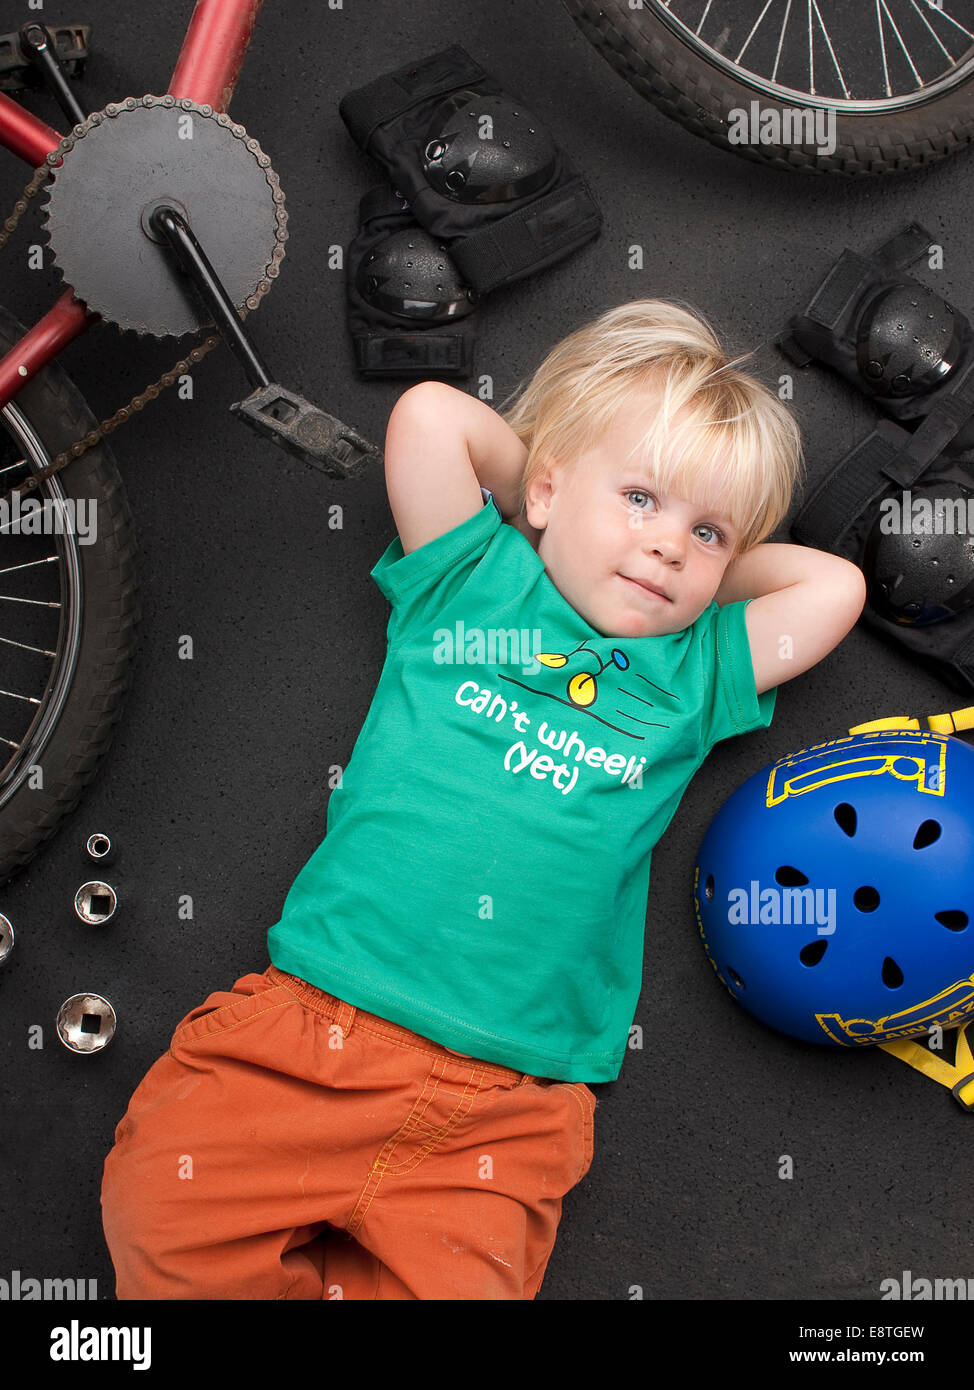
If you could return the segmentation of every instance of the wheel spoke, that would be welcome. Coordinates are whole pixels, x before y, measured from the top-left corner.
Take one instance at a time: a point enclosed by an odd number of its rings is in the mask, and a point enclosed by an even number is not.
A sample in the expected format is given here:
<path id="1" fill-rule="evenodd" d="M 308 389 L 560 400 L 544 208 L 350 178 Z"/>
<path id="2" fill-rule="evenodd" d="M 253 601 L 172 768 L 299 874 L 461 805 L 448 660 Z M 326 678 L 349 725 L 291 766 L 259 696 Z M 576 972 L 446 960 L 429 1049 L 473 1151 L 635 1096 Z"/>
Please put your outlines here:
<path id="1" fill-rule="evenodd" d="M 776 52 L 774 68 L 772 74 L 772 81 L 776 80 L 781 53 L 788 22 L 792 0 L 787 0 L 785 11 Z"/>
<path id="2" fill-rule="evenodd" d="M 968 38 L 974 41 L 974 32 L 966 28 L 947 12 L 940 9 L 935 9 L 935 13 L 939 14 L 951 24 L 958 29 Z"/>
<path id="3" fill-rule="evenodd" d="M 18 565 L 6 566 L 0 570 L 0 575 L 7 574 L 19 570 L 28 569 L 36 565 L 40 565 L 49 563 L 53 561 L 56 562 L 58 557 L 55 555 L 51 555 L 39 560 L 31 561 Z M 3 534 L 3 528 L 0 528 L 0 534 Z"/>
<path id="4" fill-rule="evenodd" d="M 883 10 L 889 20 L 897 39 L 911 69 L 918 87 L 923 87 L 923 81 L 914 64 L 911 56 L 903 40 L 898 27 L 889 11 L 886 0 L 881 0 Z"/>
<path id="5" fill-rule="evenodd" d="M 911 0 L 912 7 L 935 41 L 947 59 L 952 63 L 955 61 L 933 28 L 923 11 L 917 3 L 917 0 Z"/>
<path id="6" fill-rule="evenodd" d="M 40 705 L 41 701 L 36 697 L 24 695 L 18 693 L 0 689 L 0 696 L 5 696 L 10 698 L 19 699 L 35 705 Z"/>
<path id="7" fill-rule="evenodd" d="M 881 7 L 880 0 L 875 0 L 876 10 L 876 17 L 879 31 L 879 35 L 882 57 L 886 95 L 891 97 L 892 93 L 890 85 L 888 67 Z"/>
<path id="8" fill-rule="evenodd" d="M 37 647 L 5 637 L 0 636 L 0 642 L 20 649 L 26 651 L 41 655 L 53 660 L 56 656 L 56 652 L 46 649 Z"/>
<path id="9" fill-rule="evenodd" d="M 843 76 L 842 70 L 834 51 L 831 39 L 820 13 L 817 0 L 812 0 L 815 13 L 824 36 L 831 57 L 841 84 L 845 98 L 848 99 L 850 94 Z"/>
<path id="10" fill-rule="evenodd" d="M 641 0 L 717 66 L 732 74 L 739 73 L 754 90 L 790 105 L 799 104 L 804 93 L 823 104 L 872 110 L 899 109 L 960 86 L 974 71 L 974 0 L 943 0 L 943 9 L 927 0 L 857 0 L 805 0 L 803 24 L 797 0 Z M 948 42 L 947 24 L 966 43 Z"/>
<path id="11" fill-rule="evenodd" d="M 60 608 L 61 604 L 56 601 L 49 601 L 33 599 L 23 597 L 0 594 L 0 602 L 4 602 L 23 603 L 35 606 L 50 608 Z"/>
<path id="12" fill-rule="evenodd" d="M 771 5 L 774 0 L 767 0 L 757 20 L 753 26 L 744 44 L 737 55 L 735 61 L 739 62 L 752 40 Z"/>

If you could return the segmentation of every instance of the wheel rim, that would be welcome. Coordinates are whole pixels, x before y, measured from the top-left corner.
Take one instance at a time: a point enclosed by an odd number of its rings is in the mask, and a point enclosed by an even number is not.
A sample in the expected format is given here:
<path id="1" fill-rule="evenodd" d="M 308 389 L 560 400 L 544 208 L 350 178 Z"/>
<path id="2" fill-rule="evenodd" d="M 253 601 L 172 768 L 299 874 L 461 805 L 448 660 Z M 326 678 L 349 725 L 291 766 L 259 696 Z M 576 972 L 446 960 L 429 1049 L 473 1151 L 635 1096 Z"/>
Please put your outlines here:
<path id="1" fill-rule="evenodd" d="M 845 0 L 671 0 L 646 0 L 649 9 L 688 45 L 715 66 L 767 98 L 787 104 L 818 107 L 851 116 L 879 115 L 909 108 L 961 87 L 974 73 L 974 0 L 944 0 L 940 10 L 921 0 L 859 0 L 852 6 Z"/>
<path id="2" fill-rule="evenodd" d="M 82 586 L 79 539 L 74 531 L 31 537 L 12 535 L 3 529 L 0 516 L 0 656 L 4 673 L 0 700 L 0 809 L 9 801 L 47 745 L 60 718 L 74 678 L 81 642 Z M 22 463 L 34 474 L 52 460 L 33 427 L 13 402 L 3 408 L 0 435 L 0 492 L 5 493 L 27 474 Z M 66 496 L 57 475 L 42 483 L 41 497 L 62 503 Z M 50 648 L 50 603 L 58 603 L 56 643 Z M 24 701 L 37 700 L 32 717 L 23 718 Z M 45 588 L 57 590 L 57 600 L 44 597 Z M 42 606 L 48 611 L 47 624 L 36 609 Z M 24 546 L 33 551 L 24 561 Z M 17 718 L 22 718 L 23 729 L 17 728 Z"/>

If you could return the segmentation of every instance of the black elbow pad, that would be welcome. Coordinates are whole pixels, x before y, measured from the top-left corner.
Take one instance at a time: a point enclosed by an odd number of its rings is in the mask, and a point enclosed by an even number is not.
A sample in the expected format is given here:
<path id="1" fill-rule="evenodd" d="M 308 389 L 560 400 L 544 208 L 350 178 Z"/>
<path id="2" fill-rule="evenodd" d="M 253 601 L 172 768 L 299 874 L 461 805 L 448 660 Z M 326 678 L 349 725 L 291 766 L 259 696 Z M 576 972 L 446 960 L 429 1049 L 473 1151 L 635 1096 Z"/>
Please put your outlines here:
<path id="1" fill-rule="evenodd" d="M 359 205 L 359 230 L 346 251 L 346 281 L 347 321 L 359 373 L 366 378 L 423 378 L 436 375 L 464 378 L 472 375 L 475 332 L 470 318 L 476 305 L 476 296 L 463 282 L 444 244 L 420 227 L 406 202 L 383 184 L 364 194 Z"/>
<path id="2" fill-rule="evenodd" d="M 481 295 L 551 266 L 598 234 L 603 217 L 589 189 L 541 121 L 509 94 L 462 48 L 454 46 L 408 64 L 347 94 L 340 103 L 340 114 L 355 142 L 383 165 L 394 188 L 409 203 L 419 224 L 445 242 L 465 283 Z"/>

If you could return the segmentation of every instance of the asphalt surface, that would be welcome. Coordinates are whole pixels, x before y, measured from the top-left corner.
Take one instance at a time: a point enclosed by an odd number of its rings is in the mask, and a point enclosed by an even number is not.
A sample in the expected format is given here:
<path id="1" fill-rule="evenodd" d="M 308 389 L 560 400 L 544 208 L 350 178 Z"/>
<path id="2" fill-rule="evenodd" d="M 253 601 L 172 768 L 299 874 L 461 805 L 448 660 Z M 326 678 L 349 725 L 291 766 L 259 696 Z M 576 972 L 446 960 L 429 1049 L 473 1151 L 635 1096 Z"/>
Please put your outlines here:
<path id="1" fill-rule="evenodd" d="M 193 401 L 163 397 L 112 438 L 139 534 L 145 629 L 133 686 L 113 747 L 76 812 L 0 899 L 19 936 L 0 978 L 0 1038 L 9 1142 L 4 1147 L 0 1274 L 97 1279 L 100 1298 L 115 1294 L 98 1206 L 102 1164 L 132 1092 L 190 1007 L 268 961 L 265 939 L 294 877 L 324 835 L 330 768 L 347 763 L 382 666 L 387 606 L 368 572 L 395 533 L 381 473 L 336 483 L 264 443 L 227 414 L 247 382 L 224 347 L 196 369 Z M 568 1197 L 542 1300 L 877 1300 L 884 1278 L 969 1275 L 969 1122 L 944 1089 L 875 1049 L 840 1053 L 794 1042 L 755 1023 L 721 989 L 698 941 L 690 890 L 696 851 L 714 814 L 740 782 L 785 753 L 846 734 L 851 725 L 884 715 L 947 710 L 965 702 L 934 675 L 860 626 L 821 664 L 780 689 L 772 727 L 716 746 L 654 853 L 641 997 L 634 1021 L 643 1032 L 615 1083 L 599 1086 L 594 1165 Z M 457 41 L 542 115 L 589 181 L 606 217 L 601 238 L 546 273 L 491 296 L 479 310 L 478 371 L 492 376 L 496 404 L 570 331 L 615 303 L 655 295 L 683 300 L 708 315 L 731 351 L 758 350 L 752 369 L 771 383 L 789 368 L 771 342 L 843 248 L 872 246 L 917 218 L 945 247 L 936 285 L 953 304 L 974 309 L 969 154 L 910 176 L 865 182 L 806 177 L 760 168 L 692 137 L 648 104 L 605 64 L 559 4 L 358 1 L 333 11 L 317 0 L 266 1 L 231 109 L 263 145 L 286 190 L 290 237 L 278 285 L 247 323 L 276 377 L 379 441 L 402 384 L 359 380 L 345 331 L 343 274 L 331 253 L 353 236 L 358 199 L 380 173 L 351 141 L 337 113 L 342 94 L 404 61 Z M 87 0 L 44 17 L 92 23 L 95 51 L 82 90 L 90 111 L 126 95 L 165 91 L 191 1 L 147 8 Z M 101 325 L 71 345 L 59 359 L 100 419 L 157 377 L 184 349 Z M 796 374 L 796 399 L 812 481 L 867 432 L 874 412 L 856 392 L 820 368 Z M 44 242 L 36 207 L 0 259 L 3 303 L 25 323 L 34 322 L 63 288 L 54 268 L 26 271 L 27 245 Z M 85 988 L 107 995 L 118 1013 L 118 1034 L 104 1054 L 82 1059 L 58 1045 L 53 1021 L 61 1000 Z M 115 839 L 118 859 L 104 874 L 121 898 L 116 918 L 102 929 L 85 928 L 72 913 L 73 892 L 90 873 L 84 841 L 96 829 Z M 6 214 L 30 172 L 7 154 L 0 161 L 0 204 Z M 66 124 L 50 98 L 31 93 L 23 104 L 56 127 Z M 9 0 L 0 7 L 0 32 L 31 16 Z M 43 1025 L 44 1048 L 28 1048 L 30 1025 Z M 177 657 L 184 634 L 194 638 L 194 660 Z M 635 244 L 644 249 L 642 270 L 629 268 Z M 783 1155 L 793 1159 L 794 1178 L 779 1177 Z M 342 529 L 328 526 L 332 506 L 342 507 Z M 179 916 L 188 893 L 195 916 Z"/>

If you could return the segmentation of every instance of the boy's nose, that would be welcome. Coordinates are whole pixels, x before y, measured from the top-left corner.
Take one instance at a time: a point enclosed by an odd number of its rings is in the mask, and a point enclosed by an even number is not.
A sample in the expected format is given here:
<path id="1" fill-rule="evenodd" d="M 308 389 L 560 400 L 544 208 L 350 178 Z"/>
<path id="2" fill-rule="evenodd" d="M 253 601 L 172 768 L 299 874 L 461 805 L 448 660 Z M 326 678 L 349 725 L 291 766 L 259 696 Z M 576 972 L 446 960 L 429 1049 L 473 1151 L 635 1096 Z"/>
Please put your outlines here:
<path id="1" fill-rule="evenodd" d="M 644 548 L 648 554 L 657 553 L 667 564 L 673 564 L 683 559 L 685 551 L 685 544 L 681 532 L 675 527 L 666 527 L 654 526 L 652 534 Z"/>

